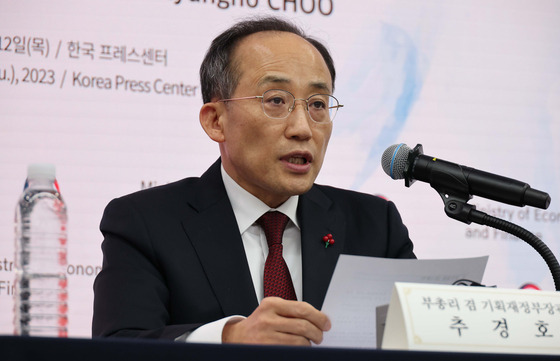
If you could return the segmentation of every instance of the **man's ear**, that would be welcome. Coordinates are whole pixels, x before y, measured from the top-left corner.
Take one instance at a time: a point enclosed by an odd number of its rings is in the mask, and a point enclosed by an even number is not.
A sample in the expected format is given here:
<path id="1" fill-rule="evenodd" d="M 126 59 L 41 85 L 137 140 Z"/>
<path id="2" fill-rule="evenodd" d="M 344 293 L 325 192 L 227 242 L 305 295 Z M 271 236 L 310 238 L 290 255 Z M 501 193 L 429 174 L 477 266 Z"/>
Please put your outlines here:
<path id="1" fill-rule="evenodd" d="M 202 126 L 204 130 L 211 139 L 219 143 L 225 142 L 222 120 L 222 115 L 224 115 L 224 103 L 211 102 L 203 105 L 200 111 L 199 115 L 199 119 Z"/>

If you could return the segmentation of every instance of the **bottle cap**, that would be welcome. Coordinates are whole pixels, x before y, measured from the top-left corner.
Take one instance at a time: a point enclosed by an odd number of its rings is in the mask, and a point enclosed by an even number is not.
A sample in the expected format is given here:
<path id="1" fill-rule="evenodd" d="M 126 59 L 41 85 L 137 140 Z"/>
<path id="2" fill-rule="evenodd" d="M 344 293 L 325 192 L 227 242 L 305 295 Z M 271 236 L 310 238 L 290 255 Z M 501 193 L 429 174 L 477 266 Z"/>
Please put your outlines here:
<path id="1" fill-rule="evenodd" d="M 55 180 L 56 176 L 55 175 L 55 165 L 48 163 L 36 163 L 28 165 L 27 176 L 28 179 L 44 179 Z"/>

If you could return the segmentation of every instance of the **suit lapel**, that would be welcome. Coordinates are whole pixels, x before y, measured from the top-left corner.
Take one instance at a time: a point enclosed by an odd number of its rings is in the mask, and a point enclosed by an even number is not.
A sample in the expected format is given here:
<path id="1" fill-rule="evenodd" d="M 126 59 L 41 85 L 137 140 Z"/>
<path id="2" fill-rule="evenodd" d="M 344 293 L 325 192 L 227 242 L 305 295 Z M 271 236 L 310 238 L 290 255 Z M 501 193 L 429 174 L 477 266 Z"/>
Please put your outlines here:
<path id="1" fill-rule="evenodd" d="M 315 186 L 309 192 L 299 197 L 298 216 L 301 227 L 302 249 L 303 295 L 303 300 L 320 309 L 322 305 L 338 258 L 343 249 L 345 234 L 345 221 L 343 216 L 328 197 Z M 326 248 L 322 238 L 329 233 L 333 235 L 336 243 Z"/>
<path id="2" fill-rule="evenodd" d="M 187 201 L 194 212 L 183 222 L 183 227 L 196 252 L 198 257 L 225 315 L 239 314 L 249 316 L 258 305 L 242 241 L 231 205 L 224 187 L 220 172 L 220 161 L 216 161 L 201 178 L 194 198 Z M 302 252 L 303 300 L 320 309 L 322 305 L 338 258 L 343 249 L 345 234 L 345 221 L 343 216 L 331 200 L 314 185 L 310 191 L 300 197 L 298 208 L 298 217 L 301 228 Z M 336 243 L 326 249 L 322 238 L 331 232 Z"/>
<path id="3" fill-rule="evenodd" d="M 196 212 L 183 222 L 184 229 L 196 252 L 211 285 L 225 315 L 239 314 L 249 316 L 258 305 L 241 237 L 235 217 L 224 187 L 220 172 L 220 163 L 218 160 L 200 179 L 195 198 L 188 203 Z"/>

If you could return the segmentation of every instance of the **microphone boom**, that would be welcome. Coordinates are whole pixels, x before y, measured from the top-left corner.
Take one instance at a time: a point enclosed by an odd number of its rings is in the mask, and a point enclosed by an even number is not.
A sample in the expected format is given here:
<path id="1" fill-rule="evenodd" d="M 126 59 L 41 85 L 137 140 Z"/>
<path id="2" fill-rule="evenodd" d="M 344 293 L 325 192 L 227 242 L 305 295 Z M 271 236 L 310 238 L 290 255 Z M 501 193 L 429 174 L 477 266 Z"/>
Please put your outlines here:
<path id="1" fill-rule="evenodd" d="M 422 145 L 418 144 L 414 149 L 410 149 L 405 143 L 389 146 L 382 155 L 382 166 L 385 172 L 393 179 L 405 179 L 405 184 L 408 188 L 416 180 L 427 182 L 440 193 L 465 197 L 469 199 L 474 195 L 504 203 L 517 206 L 523 206 L 527 205 L 544 209 L 548 208 L 551 198 L 547 193 L 532 188 L 526 183 L 498 175 L 453 163 L 423 154 Z"/>

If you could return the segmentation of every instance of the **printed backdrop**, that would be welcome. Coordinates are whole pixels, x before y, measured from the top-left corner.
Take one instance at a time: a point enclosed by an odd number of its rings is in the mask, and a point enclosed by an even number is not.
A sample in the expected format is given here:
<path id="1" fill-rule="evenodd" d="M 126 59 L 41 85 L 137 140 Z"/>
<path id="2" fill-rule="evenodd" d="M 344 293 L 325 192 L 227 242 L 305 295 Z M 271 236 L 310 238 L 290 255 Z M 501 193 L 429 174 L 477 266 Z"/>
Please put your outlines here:
<path id="1" fill-rule="evenodd" d="M 480 210 L 518 224 L 539 235 L 557 256 L 560 249 L 560 104 L 560 2 L 552 0 L 523 1 L 477 0 L 470 1 L 298 0 L 87 0 L 77 1 L 3 0 L 0 6 L 0 333 L 12 334 L 14 209 L 26 177 L 29 162 L 53 162 L 69 215 L 69 336 L 89 338 L 93 296 L 92 283 L 101 266 L 99 221 L 106 204 L 114 197 L 202 173 L 218 156 L 217 145 L 206 136 L 197 121 L 201 99 L 198 68 L 211 39 L 238 19 L 268 13 L 291 19 L 330 46 L 339 73 L 335 94 L 345 106 L 337 116 L 327 158 L 318 182 L 380 195 L 396 203 L 407 225 L 419 258 L 451 258 L 490 255 L 484 283 L 515 289 L 528 282 L 548 290 L 555 289 L 547 265 L 529 245 L 507 234 L 480 226 L 462 224 L 445 217 L 440 196 L 425 183 L 415 183 L 410 189 L 386 176 L 379 165 L 382 152 L 393 143 L 423 144 L 425 154 L 521 180 L 552 195 L 549 210 L 513 207 L 474 197 L 471 202 Z"/>

